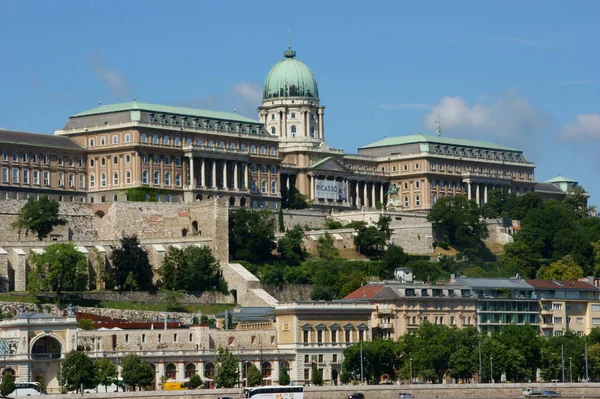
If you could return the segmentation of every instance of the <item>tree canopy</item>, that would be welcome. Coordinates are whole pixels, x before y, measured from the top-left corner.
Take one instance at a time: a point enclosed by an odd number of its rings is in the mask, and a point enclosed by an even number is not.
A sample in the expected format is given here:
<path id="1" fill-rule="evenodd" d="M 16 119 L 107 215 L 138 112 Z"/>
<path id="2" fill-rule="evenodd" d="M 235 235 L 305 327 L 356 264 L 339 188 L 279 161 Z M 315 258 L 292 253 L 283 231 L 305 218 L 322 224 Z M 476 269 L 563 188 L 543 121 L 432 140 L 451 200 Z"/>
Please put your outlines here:
<path id="1" fill-rule="evenodd" d="M 255 262 L 263 262 L 272 258 L 272 252 L 275 248 L 274 238 L 275 226 L 275 221 L 272 213 L 266 210 L 256 211 L 241 208 L 230 213 L 229 226 L 229 242 L 230 258 L 233 260 Z"/>
<path id="2" fill-rule="evenodd" d="M 210 248 L 206 246 L 199 247 L 193 245 L 183 248 L 178 248 L 171 245 L 168 249 L 161 266 L 157 271 L 162 277 L 163 288 L 167 290 L 210 291 L 214 291 L 227 292 L 227 284 L 222 277 L 220 273 L 220 266 L 218 260 L 214 257 Z"/>
<path id="3" fill-rule="evenodd" d="M 115 364 L 110 360 L 106 358 L 100 358 L 94 362 L 95 374 L 96 384 L 105 386 L 105 392 L 107 392 L 107 386 L 112 385 L 117 379 L 117 369 Z"/>
<path id="4" fill-rule="evenodd" d="M 148 290 L 153 288 L 153 273 L 147 251 L 142 247 L 136 235 L 129 236 L 125 235 L 120 239 L 120 243 L 113 251 L 111 256 L 114 267 L 114 275 L 116 284 L 120 287 L 124 288 Z"/>
<path id="5" fill-rule="evenodd" d="M 121 361 L 121 366 L 122 370 L 121 375 L 123 381 L 127 386 L 138 387 L 144 389 L 150 388 L 154 379 L 154 370 L 149 363 L 141 359 L 138 355 L 132 354 L 128 354 L 123 357 Z"/>
<path id="6" fill-rule="evenodd" d="M 215 385 L 220 388 L 233 388 L 238 382 L 239 375 L 238 366 L 239 361 L 228 349 L 219 348 L 216 360 L 216 368 L 214 380 Z"/>
<path id="7" fill-rule="evenodd" d="M 55 226 L 64 225 L 68 222 L 58 216 L 59 208 L 59 203 L 55 200 L 50 200 L 47 196 L 43 196 L 38 200 L 30 198 L 21 210 L 16 220 L 10 225 L 14 228 L 20 229 L 25 229 L 27 235 L 29 231 L 36 233 L 39 240 L 42 240 L 51 233 Z"/>
<path id="8" fill-rule="evenodd" d="M 69 391 L 75 391 L 79 392 L 82 386 L 84 389 L 91 388 L 96 386 L 96 380 L 94 364 L 92 360 L 88 357 L 86 353 L 77 350 L 73 350 L 67 354 L 61 365 L 61 375 L 62 381 Z"/>
<path id="9" fill-rule="evenodd" d="M 46 247 L 42 253 L 31 253 L 33 267 L 28 276 L 28 289 L 30 292 L 49 291 L 55 291 L 57 301 L 60 301 L 63 291 L 68 290 L 86 290 L 89 278 L 87 272 L 87 261 L 84 255 L 78 251 L 72 243 L 57 243 Z"/>

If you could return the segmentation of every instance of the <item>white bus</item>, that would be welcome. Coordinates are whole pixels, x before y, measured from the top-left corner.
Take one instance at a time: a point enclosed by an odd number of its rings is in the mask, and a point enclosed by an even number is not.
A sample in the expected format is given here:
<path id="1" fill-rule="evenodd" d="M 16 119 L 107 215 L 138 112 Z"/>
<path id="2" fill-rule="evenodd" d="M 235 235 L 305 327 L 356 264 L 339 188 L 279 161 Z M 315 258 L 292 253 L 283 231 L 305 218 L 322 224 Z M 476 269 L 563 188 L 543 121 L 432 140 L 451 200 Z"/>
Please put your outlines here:
<path id="1" fill-rule="evenodd" d="M 262 387 L 244 388 L 243 395 L 244 399 L 303 399 L 304 390 L 302 386 L 260 386 Z"/>
<path id="2" fill-rule="evenodd" d="M 40 384 L 37 382 L 15 382 L 15 390 L 7 396 L 10 398 L 16 397 L 33 396 L 42 395 Z"/>

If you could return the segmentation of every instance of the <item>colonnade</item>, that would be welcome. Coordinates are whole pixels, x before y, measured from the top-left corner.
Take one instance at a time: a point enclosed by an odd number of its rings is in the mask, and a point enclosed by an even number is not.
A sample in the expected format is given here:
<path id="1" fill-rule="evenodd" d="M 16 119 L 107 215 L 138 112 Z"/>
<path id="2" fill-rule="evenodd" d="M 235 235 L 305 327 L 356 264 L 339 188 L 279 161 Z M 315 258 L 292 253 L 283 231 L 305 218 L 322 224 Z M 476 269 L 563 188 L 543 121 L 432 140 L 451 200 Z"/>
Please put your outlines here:
<path id="1" fill-rule="evenodd" d="M 238 191 L 243 188 L 249 189 L 248 176 L 248 163 L 244 161 L 222 160 L 211 158 L 201 158 L 189 157 L 189 176 L 188 183 L 191 189 L 198 187 L 209 189 L 222 189 Z"/>
<path id="2" fill-rule="evenodd" d="M 498 189 L 507 189 L 510 194 L 512 191 L 511 185 L 509 183 L 503 184 L 467 181 L 467 191 L 468 199 L 474 199 L 479 206 L 481 206 L 488 202 L 488 194 L 489 190 Z M 473 194 L 473 189 L 475 190 Z"/>

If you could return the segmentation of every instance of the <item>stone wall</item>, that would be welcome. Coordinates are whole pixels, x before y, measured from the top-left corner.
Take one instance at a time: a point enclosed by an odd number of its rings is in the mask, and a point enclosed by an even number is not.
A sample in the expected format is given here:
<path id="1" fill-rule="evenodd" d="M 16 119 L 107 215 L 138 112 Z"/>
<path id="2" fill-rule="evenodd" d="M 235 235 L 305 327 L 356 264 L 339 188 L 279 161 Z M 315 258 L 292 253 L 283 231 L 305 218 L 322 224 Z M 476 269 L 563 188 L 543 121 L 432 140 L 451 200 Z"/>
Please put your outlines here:
<path id="1" fill-rule="evenodd" d="M 312 229 L 320 229 L 324 227 L 325 218 L 330 214 L 327 211 L 319 209 L 306 209 L 302 210 L 284 210 L 284 224 L 287 230 L 297 225 L 304 227 L 307 226 Z"/>
<path id="2" fill-rule="evenodd" d="M 121 293 L 114 291 L 89 291 L 85 292 L 79 292 L 75 294 L 69 293 L 64 294 L 71 295 L 83 299 L 103 301 L 113 301 L 132 302 L 145 303 L 164 302 L 167 294 L 163 292 L 123 291 Z M 225 294 L 218 292 L 199 292 L 195 293 L 185 293 L 179 302 L 182 304 L 233 304 L 234 300 L 233 296 L 229 294 Z"/>
<path id="3" fill-rule="evenodd" d="M 307 284 L 288 284 L 283 286 L 271 286 L 273 285 L 265 286 L 263 284 L 263 288 L 271 295 L 280 302 L 306 301 L 311 300 L 311 296 L 313 285 Z"/>
<path id="4" fill-rule="evenodd" d="M 474 384 L 432 385 L 380 385 L 372 386 L 364 385 L 305 387 L 304 398 L 309 399 L 347 399 L 352 392 L 363 392 L 368 399 L 397 399 L 400 392 L 408 392 L 420 399 L 457 398 L 515 398 L 522 397 L 521 390 L 526 387 L 540 388 L 558 391 L 563 397 L 574 398 L 600 398 L 600 383 L 591 383 L 537 384 Z M 223 396 L 240 397 L 240 388 L 205 390 L 204 389 L 185 391 L 146 391 L 142 392 L 94 393 L 86 394 L 85 397 L 94 398 L 121 398 L 125 399 L 132 398 L 171 398 L 178 399 L 185 396 L 190 399 L 216 399 Z M 62 399 L 65 395 L 46 395 L 46 399 Z"/>

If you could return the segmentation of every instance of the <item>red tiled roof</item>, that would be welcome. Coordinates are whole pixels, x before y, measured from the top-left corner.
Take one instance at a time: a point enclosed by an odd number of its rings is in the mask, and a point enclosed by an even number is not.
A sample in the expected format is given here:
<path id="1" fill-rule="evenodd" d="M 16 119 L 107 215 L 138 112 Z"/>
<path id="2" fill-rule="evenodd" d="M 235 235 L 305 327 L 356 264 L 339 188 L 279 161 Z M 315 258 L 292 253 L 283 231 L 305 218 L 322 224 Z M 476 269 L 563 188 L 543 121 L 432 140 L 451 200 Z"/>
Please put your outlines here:
<path id="1" fill-rule="evenodd" d="M 535 280 L 526 280 L 527 284 L 528 284 L 535 288 L 542 289 L 559 289 L 598 290 L 598 287 L 597 287 L 584 281 L 572 280 L 565 281 L 563 280 Z"/>
<path id="2" fill-rule="evenodd" d="M 343 298 L 344 300 L 355 299 L 373 299 L 376 294 L 385 286 L 383 285 L 365 285 L 354 291 Z"/>

